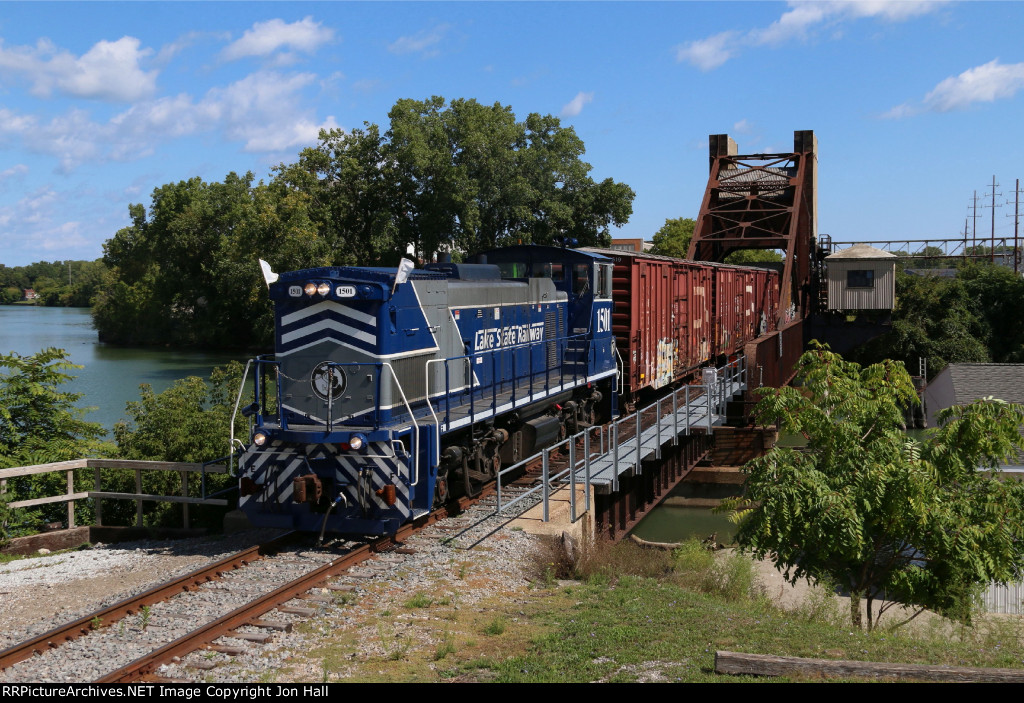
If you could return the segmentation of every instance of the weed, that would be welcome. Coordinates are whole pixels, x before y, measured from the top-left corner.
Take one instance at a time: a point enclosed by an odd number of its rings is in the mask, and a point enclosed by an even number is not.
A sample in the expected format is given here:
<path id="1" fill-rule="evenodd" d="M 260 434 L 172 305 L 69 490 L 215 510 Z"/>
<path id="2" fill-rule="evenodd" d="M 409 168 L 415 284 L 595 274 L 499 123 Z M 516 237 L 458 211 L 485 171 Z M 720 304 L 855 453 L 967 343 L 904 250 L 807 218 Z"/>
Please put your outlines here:
<path id="1" fill-rule="evenodd" d="M 123 638 L 126 633 L 126 622 L 123 619 L 119 622 L 118 635 Z"/>
<path id="2" fill-rule="evenodd" d="M 540 541 L 533 553 L 532 574 L 534 582 L 547 588 L 552 587 L 558 579 L 566 578 L 572 574 L 573 564 L 563 542 L 558 539 L 547 539 Z"/>
<path id="3" fill-rule="evenodd" d="M 668 551 L 645 549 L 631 542 L 621 542 L 613 545 L 602 541 L 595 541 L 586 545 L 578 553 L 572 571 L 575 577 L 595 584 L 608 583 L 621 576 L 628 575 L 656 578 L 672 571 L 672 556 Z"/>
<path id="4" fill-rule="evenodd" d="M 330 671 L 326 659 L 323 659 L 321 663 L 321 683 L 328 683 L 330 678 Z"/>
<path id="5" fill-rule="evenodd" d="M 151 619 L 152 613 L 151 607 L 147 605 L 143 605 L 140 610 L 140 619 L 139 623 L 141 628 L 144 630 L 148 627 Z"/>
<path id="6" fill-rule="evenodd" d="M 454 643 L 452 634 L 450 632 L 446 632 L 443 637 L 442 641 L 438 646 L 434 654 L 434 661 L 440 661 L 450 654 L 453 654 L 456 650 Z"/>
<path id="7" fill-rule="evenodd" d="M 389 617 L 392 615 L 392 611 L 389 609 L 385 609 L 380 613 L 381 617 Z"/>
<path id="8" fill-rule="evenodd" d="M 358 597 L 354 594 L 349 592 L 335 592 L 333 599 L 334 604 L 340 606 L 345 606 L 356 602 Z"/>
<path id="9" fill-rule="evenodd" d="M 431 606 L 434 602 L 433 598 L 422 593 L 418 593 L 405 603 L 405 608 L 426 608 Z"/>
<path id="10" fill-rule="evenodd" d="M 213 659 L 216 657 L 217 653 L 208 649 L 207 651 L 203 652 L 203 657 L 208 661 Z"/>
<path id="11" fill-rule="evenodd" d="M 409 637 L 402 637 L 396 643 L 395 648 L 389 652 L 387 658 L 391 661 L 400 661 L 405 659 L 412 645 L 412 639 Z"/>
<path id="12" fill-rule="evenodd" d="M 809 622 L 835 626 L 839 626 L 844 620 L 836 593 L 836 589 L 834 585 L 828 582 L 823 581 L 818 583 L 817 587 L 809 589 L 808 593 L 797 609 L 799 616 Z"/>
<path id="13" fill-rule="evenodd" d="M 485 626 L 483 631 L 485 634 L 494 636 L 503 634 L 506 630 L 508 625 L 507 621 L 503 616 L 498 616 Z"/>

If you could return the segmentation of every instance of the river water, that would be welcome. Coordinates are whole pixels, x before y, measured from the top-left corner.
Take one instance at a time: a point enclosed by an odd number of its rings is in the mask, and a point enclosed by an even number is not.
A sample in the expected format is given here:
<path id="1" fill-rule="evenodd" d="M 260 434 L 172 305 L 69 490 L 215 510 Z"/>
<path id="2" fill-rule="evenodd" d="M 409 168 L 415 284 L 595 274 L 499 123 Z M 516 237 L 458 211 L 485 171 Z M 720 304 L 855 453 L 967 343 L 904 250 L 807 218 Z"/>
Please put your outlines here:
<path id="1" fill-rule="evenodd" d="M 47 347 L 64 348 L 68 353 L 71 361 L 84 367 L 68 371 L 76 377 L 61 389 L 85 394 L 78 404 L 81 408 L 94 407 L 84 419 L 99 423 L 109 430 L 120 419 L 125 418 L 125 406 L 128 401 L 139 400 L 139 384 L 149 383 L 157 393 L 165 390 L 177 379 L 192 375 L 207 378 L 214 367 L 223 365 L 234 359 L 245 361 L 244 354 L 218 353 L 157 348 L 123 348 L 99 343 L 97 333 L 93 328 L 89 308 L 54 308 L 37 306 L 3 305 L 0 309 L 0 354 L 15 352 L 23 356 L 34 354 Z"/>

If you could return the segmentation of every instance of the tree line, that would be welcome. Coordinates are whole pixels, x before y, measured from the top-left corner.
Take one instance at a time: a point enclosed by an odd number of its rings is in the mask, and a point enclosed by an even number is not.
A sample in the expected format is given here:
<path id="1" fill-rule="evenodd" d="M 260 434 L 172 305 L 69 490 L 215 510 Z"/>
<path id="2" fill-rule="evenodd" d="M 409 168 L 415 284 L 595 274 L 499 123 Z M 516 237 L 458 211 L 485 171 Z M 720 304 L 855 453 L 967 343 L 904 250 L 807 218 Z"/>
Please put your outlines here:
<path id="1" fill-rule="evenodd" d="M 963 264 L 952 278 L 897 270 L 896 299 L 890 331 L 857 350 L 851 357 L 862 363 L 875 363 L 883 359 L 900 360 L 910 368 L 917 368 L 918 358 L 927 358 L 929 376 L 934 376 L 949 364 L 973 362 L 1024 363 L 1024 279 L 1008 267 L 982 262 Z"/>
<path id="2" fill-rule="evenodd" d="M 277 271 L 333 265 L 394 266 L 409 250 L 425 261 L 442 252 L 459 256 L 502 245 L 520 243 L 556 244 L 572 238 L 581 246 L 610 244 L 610 227 L 625 224 L 632 213 L 633 190 L 609 177 L 599 182 L 590 177 L 591 165 L 582 160 L 585 146 L 572 127 L 563 127 L 556 117 L 531 114 L 519 121 L 509 106 L 435 97 L 425 100 L 399 100 L 390 111 L 387 129 L 366 122 L 362 129 L 321 131 L 318 145 L 302 150 L 296 162 L 275 167 L 269 180 L 256 182 L 253 175 L 230 173 L 219 183 L 195 178 L 155 188 L 148 208 L 141 204 L 130 205 L 131 223 L 104 244 L 105 277 L 94 306 L 94 320 L 102 341 L 129 344 L 162 343 L 224 348 L 268 347 L 272 339 L 272 314 L 256 259 L 266 259 Z"/>
<path id="3" fill-rule="evenodd" d="M 49 306 L 74 307 L 90 307 L 102 285 L 106 267 L 102 261 L 69 260 L 52 262 L 42 261 L 23 266 L 9 267 L 0 264 L 0 304 L 11 304 L 22 300 L 26 289 L 33 289 L 38 296 L 37 302 Z"/>

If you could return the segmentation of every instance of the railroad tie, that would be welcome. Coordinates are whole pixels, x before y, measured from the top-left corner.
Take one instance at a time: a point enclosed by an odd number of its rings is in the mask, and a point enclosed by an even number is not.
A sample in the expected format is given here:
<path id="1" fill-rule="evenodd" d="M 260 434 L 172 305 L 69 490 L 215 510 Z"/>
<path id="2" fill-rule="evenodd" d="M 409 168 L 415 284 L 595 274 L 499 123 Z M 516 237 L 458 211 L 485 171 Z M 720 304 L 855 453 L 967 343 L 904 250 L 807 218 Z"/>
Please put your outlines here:
<path id="1" fill-rule="evenodd" d="M 233 656 L 244 654 L 247 650 L 243 647 L 224 645 L 210 645 L 208 648 L 213 651 L 226 654 Z"/>
<path id="2" fill-rule="evenodd" d="M 273 635 L 269 633 L 259 632 L 261 633 L 251 633 L 235 631 L 231 631 L 227 636 L 237 639 L 259 643 L 264 643 L 272 639 Z"/>
<path id="3" fill-rule="evenodd" d="M 279 631 L 288 633 L 292 631 L 294 625 L 290 622 L 270 621 L 264 620 L 256 620 L 249 623 L 251 626 L 275 631 Z"/>

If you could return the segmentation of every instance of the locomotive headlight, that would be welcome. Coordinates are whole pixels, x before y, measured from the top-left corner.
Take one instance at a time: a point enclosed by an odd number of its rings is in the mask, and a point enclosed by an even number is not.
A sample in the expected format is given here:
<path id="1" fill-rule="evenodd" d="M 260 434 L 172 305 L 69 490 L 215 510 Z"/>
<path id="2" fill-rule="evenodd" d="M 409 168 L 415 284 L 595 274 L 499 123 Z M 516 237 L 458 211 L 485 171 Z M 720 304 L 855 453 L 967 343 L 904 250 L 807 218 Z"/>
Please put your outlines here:
<path id="1" fill-rule="evenodd" d="M 359 450 L 363 448 L 366 444 L 366 438 L 362 435 L 357 433 L 352 435 L 349 440 L 349 444 L 352 450 Z"/>
<path id="2" fill-rule="evenodd" d="M 262 446 L 266 443 L 267 437 L 264 433 L 260 432 L 254 433 L 253 440 L 254 444 L 258 446 Z"/>
<path id="3" fill-rule="evenodd" d="M 330 291 L 330 285 L 325 282 L 319 284 L 317 288 L 317 292 L 322 296 L 326 296 Z"/>
<path id="4" fill-rule="evenodd" d="M 318 289 L 316 284 L 312 282 L 308 282 L 304 287 L 304 291 L 307 296 L 311 296 L 315 294 Z"/>

